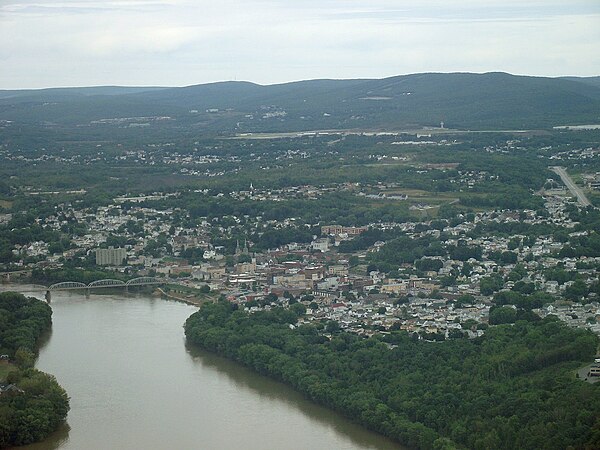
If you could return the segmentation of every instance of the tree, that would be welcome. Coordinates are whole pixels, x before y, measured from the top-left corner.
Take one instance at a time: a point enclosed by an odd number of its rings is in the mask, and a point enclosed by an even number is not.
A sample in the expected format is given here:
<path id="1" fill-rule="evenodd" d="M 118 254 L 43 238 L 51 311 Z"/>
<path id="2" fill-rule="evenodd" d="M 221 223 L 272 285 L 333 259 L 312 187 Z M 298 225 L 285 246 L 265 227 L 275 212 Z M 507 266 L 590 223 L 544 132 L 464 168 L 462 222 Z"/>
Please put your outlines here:
<path id="1" fill-rule="evenodd" d="M 583 298 L 588 292 L 587 286 L 584 281 L 580 280 L 576 280 L 572 285 L 568 286 L 565 290 L 565 297 L 570 300 L 577 301 Z"/>
<path id="2" fill-rule="evenodd" d="M 514 268 L 509 274 L 508 276 L 508 280 L 513 281 L 518 281 L 527 276 L 529 274 L 528 273 L 523 264 L 517 264 Z"/>
<path id="3" fill-rule="evenodd" d="M 34 298 L 27 298 L 20 294 L 9 292 L 0 293 L 0 352 L 12 356 L 19 369 L 9 372 L 6 381 L 17 386 L 18 392 L 0 395 L 0 448 L 27 444 L 44 439 L 63 422 L 69 409 L 69 402 L 66 394 L 53 377 L 33 369 L 38 340 L 42 333 L 48 330 L 51 324 L 51 309 L 47 304 Z"/>
<path id="4" fill-rule="evenodd" d="M 523 294 L 531 294 L 535 292 L 535 284 L 533 283 L 528 283 L 523 281 L 520 281 L 516 282 L 512 289 L 514 291 L 519 292 Z"/>
<path id="5" fill-rule="evenodd" d="M 304 315 L 305 313 L 306 315 L 307 308 L 301 303 L 295 303 L 291 305 L 289 309 L 293 312 L 299 317 Z"/>
<path id="6" fill-rule="evenodd" d="M 511 238 L 508 244 L 508 250 L 514 250 L 518 248 L 521 244 L 521 238 L 519 237 L 514 237 L 512 238 Z"/>
<path id="7" fill-rule="evenodd" d="M 473 319 L 468 319 L 462 324 L 462 328 L 465 329 L 473 329 L 477 327 L 478 323 L 478 322 Z"/>
<path id="8" fill-rule="evenodd" d="M 481 294 L 486 295 L 491 295 L 502 288 L 504 284 L 503 280 L 501 276 L 497 274 L 494 274 L 487 277 L 482 278 L 480 281 L 480 290 Z"/>
<path id="9" fill-rule="evenodd" d="M 468 262 L 464 262 L 461 271 L 461 275 L 468 277 L 471 275 L 473 268 L 472 264 L 471 264 Z"/>
<path id="10" fill-rule="evenodd" d="M 505 265 L 510 264 L 515 264 L 517 261 L 518 257 L 517 253 L 510 251 L 506 251 L 501 253 L 500 258 L 500 262 Z"/>
<path id="11" fill-rule="evenodd" d="M 489 315 L 489 323 L 493 325 L 513 323 L 517 320 L 517 309 L 505 306 L 501 307 L 491 307 Z"/>
<path id="12" fill-rule="evenodd" d="M 467 294 L 462 294 L 456 299 L 455 303 L 455 307 L 459 308 L 463 306 L 464 305 L 473 305 L 476 301 L 475 297 L 473 295 Z"/>
<path id="13" fill-rule="evenodd" d="M 32 368 L 34 364 L 35 359 L 35 355 L 30 351 L 25 348 L 21 347 L 15 352 L 14 360 L 15 358 L 15 362 L 19 368 L 24 369 Z"/>
<path id="14" fill-rule="evenodd" d="M 448 337 L 451 339 L 460 339 L 465 337 L 464 333 L 461 330 L 457 329 L 451 329 L 448 333 Z"/>
<path id="15" fill-rule="evenodd" d="M 326 323 L 325 330 L 329 333 L 335 333 L 339 331 L 340 331 L 340 326 L 338 322 L 334 320 L 331 320 Z"/>

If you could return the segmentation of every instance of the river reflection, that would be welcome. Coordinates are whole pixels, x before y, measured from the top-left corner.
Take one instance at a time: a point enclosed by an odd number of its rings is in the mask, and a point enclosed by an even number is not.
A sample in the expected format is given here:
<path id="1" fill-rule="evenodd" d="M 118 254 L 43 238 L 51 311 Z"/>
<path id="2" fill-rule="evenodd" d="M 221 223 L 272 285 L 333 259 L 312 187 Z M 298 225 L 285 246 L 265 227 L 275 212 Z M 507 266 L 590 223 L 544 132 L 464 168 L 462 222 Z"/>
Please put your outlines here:
<path id="1" fill-rule="evenodd" d="M 270 380 L 232 362 L 185 344 L 182 323 L 197 308 L 145 295 L 122 294 L 86 296 L 56 292 L 52 297 L 53 331 L 45 338 L 36 367 L 55 375 L 71 396 L 71 408 L 67 424 L 43 443 L 22 447 L 31 450 L 84 449 L 399 449 L 396 444 L 351 422 L 336 414 L 307 400 L 283 384 Z M 5 284 L 0 290 L 8 290 Z"/>

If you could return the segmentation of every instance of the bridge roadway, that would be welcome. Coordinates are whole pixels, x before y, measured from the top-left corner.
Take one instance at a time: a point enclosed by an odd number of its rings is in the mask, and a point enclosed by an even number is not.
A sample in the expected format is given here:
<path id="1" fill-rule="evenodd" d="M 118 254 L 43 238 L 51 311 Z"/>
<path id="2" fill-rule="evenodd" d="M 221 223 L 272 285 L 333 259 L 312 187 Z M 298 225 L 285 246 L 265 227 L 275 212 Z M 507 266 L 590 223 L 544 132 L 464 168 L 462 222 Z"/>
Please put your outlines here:
<path id="1" fill-rule="evenodd" d="M 84 290 L 108 288 L 125 288 L 141 286 L 157 285 L 164 284 L 164 281 L 158 279 L 153 277 L 140 277 L 129 280 L 125 282 L 121 280 L 109 279 L 96 280 L 88 284 L 77 282 L 62 282 L 47 286 L 36 285 L 32 291 L 52 292 L 55 291 L 80 290 Z"/>

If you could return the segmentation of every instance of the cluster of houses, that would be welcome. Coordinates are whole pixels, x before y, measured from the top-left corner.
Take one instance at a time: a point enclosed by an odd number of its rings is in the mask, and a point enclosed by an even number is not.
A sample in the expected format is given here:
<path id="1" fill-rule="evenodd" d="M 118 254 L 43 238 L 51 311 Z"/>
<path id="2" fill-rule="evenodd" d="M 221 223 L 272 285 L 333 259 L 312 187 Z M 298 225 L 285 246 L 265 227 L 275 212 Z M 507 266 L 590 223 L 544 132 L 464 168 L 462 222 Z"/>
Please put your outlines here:
<path id="1" fill-rule="evenodd" d="M 257 251 L 247 239 L 238 240 L 234 254 L 215 242 L 244 232 L 246 236 L 260 234 L 263 229 L 285 229 L 306 226 L 293 219 L 265 220 L 261 217 L 235 216 L 197 221 L 191 229 L 174 222 L 172 217 L 186 215 L 184 211 L 171 208 L 155 208 L 148 206 L 179 194 L 154 194 L 140 198 L 118 197 L 112 205 L 93 209 L 78 208 L 76 203 L 64 203 L 56 213 L 38 222 L 57 231 L 74 223 L 86 224 L 85 232 L 70 236 L 71 248 L 55 254 L 48 254 L 48 243 L 36 242 L 16 252 L 42 257 L 38 265 L 60 267 L 64 260 L 84 259 L 102 246 L 113 245 L 122 249 L 107 249 L 97 261 L 118 270 L 165 277 L 194 290 L 207 286 L 234 302 L 256 304 L 255 309 L 301 300 L 308 308 L 307 320 L 336 320 L 342 327 L 362 333 L 399 329 L 425 334 L 448 335 L 459 331 L 472 337 L 484 332 L 491 304 L 491 295 L 482 295 L 480 285 L 482 279 L 498 274 L 506 278 L 502 290 L 511 290 L 517 281 L 531 283 L 538 290 L 559 297 L 573 282 L 560 282 L 546 278 L 545 271 L 557 266 L 580 273 L 587 284 L 598 280 L 594 270 L 600 263 L 600 258 L 567 258 L 557 256 L 565 243 L 551 235 L 543 235 L 532 238 L 522 235 L 507 236 L 503 233 L 473 234 L 479 225 L 504 225 L 512 223 L 559 225 L 573 236 L 588 233 L 571 231 L 574 225 L 566 212 L 570 200 L 556 192 L 545 192 L 545 214 L 530 210 L 486 211 L 446 223 L 443 227 L 429 227 L 430 222 L 374 223 L 367 226 L 344 226 L 337 224 L 322 224 L 311 242 L 292 242 L 266 251 Z M 395 229 L 415 239 L 426 237 L 438 239 L 445 248 L 460 246 L 481 249 L 481 257 L 465 260 L 448 257 L 431 257 L 440 261 L 439 269 L 416 273 L 413 264 L 402 264 L 394 277 L 368 268 L 371 255 L 387 245 L 382 241 L 348 255 L 337 251 L 340 243 L 357 237 L 370 228 Z M 569 305 L 578 310 L 565 312 L 561 305 L 554 310 L 539 311 L 540 315 L 554 313 L 571 325 L 586 327 L 600 333 L 597 298 L 585 305 Z M 262 192 L 251 187 L 228 195 L 235 199 L 256 198 L 289 198 L 321 195 L 324 188 L 302 186 Z M 508 276 L 517 266 L 526 273 L 519 280 L 510 280 Z M 470 296 L 471 302 L 458 308 L 453 302 L 461 296 Z M 512 253 L 515 260 L 499 261 L 492 254 Z M 202 256 L 191 261 L 184 257 L 190 250 L 199 251 Z M 125 245 L 106 241 L 119 237 Z M 448 284 L 441 281 L 454 276 L 455 282 Z M 350 189 L 356 187 L 343 185 L 339 189 Z"/>

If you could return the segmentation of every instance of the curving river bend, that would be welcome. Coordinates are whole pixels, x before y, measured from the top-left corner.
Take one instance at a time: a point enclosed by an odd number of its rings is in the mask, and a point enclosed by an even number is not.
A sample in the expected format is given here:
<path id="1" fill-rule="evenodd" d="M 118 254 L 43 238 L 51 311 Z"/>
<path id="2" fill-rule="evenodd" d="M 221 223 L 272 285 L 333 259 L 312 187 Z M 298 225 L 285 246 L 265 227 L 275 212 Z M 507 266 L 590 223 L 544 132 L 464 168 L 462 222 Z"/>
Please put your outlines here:
<path id="1" fill-rule="evenodd" d="M 400 449 L 398 445 L 308 401 L 291 389 L 217 356 L 186 346 L 182 324 L 196 307 L 145 295 L 92 295 L 88 298 L 75 293 L 52 293 L 53 329 L 41 348 L 36 367 L 55 375 L 71 397 L 71 408 L 66 425 L 43 443 L 19 448 L 31 450 L 72 449 L 80 450 L 127 449 L 161 450 L 168 449 L 246 449 Z M 25 285 L 1 285 L 0 290 L 17 290 L 30 296 Z"/>

